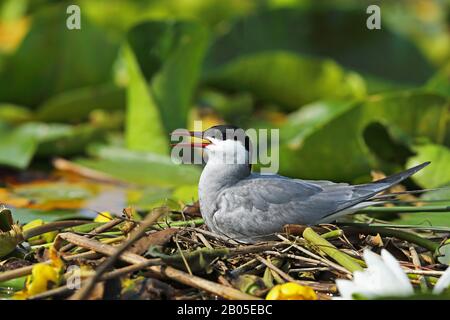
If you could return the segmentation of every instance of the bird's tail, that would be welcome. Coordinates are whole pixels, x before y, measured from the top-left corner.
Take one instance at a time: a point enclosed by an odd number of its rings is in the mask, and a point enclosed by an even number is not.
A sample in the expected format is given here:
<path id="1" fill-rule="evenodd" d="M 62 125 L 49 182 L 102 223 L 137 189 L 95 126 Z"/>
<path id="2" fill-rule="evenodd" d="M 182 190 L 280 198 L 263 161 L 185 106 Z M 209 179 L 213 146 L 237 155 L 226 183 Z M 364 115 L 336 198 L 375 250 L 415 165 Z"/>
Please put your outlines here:
<path id="1" fill-rule="evenodd" d="M 354 192 L 359 195 L 352 201 L 347 202 L 336 211 L 323 217 L 319 223 L 323 223 L 331 221 L 341 216 L 353 213 L 363 208 L 377 204 L 381 204 L 385 201 L 375 200 L 378 194 L 403 181 L 431 163 L 429 162 L 425 162 L 421 164 L 404 171 L 370 183 L 358 185 L 355 186 Z"/>
<path id="2" fill-rule="evenodd" d="M 362 190 L 367 189 L 373 192 L 373 196 L 374 195 L 387 189 L 405 180 L 414 174 L 430 164 L 431 162 L 428 161 L 414 167 L 408 169 L 404 171 L 373 182 L 356 186 Z"/>

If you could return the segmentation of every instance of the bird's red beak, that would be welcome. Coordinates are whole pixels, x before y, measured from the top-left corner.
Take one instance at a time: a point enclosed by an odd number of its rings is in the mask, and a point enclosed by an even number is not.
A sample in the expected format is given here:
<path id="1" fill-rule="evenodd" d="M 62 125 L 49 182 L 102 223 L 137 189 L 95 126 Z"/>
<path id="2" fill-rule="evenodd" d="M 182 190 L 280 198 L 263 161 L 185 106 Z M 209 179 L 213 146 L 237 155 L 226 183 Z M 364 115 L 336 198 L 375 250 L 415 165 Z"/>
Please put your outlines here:
<path id="1" fill-rule="evenodd" d="M 205 138 L 203 138 L 203 132 L 199 131 L 174 130 L 170 135 L 173 136 L 189 136 L 193 138 L 198 138 L 203 140 L 203 142 L 192 142 L 192 141 L 187 143 L 183 142 L 176 143 L 172 143 L 171 146 L 184 146 L 193 147 L 204 148 L 208 145 L 211 144 L 211 141 Z"/>

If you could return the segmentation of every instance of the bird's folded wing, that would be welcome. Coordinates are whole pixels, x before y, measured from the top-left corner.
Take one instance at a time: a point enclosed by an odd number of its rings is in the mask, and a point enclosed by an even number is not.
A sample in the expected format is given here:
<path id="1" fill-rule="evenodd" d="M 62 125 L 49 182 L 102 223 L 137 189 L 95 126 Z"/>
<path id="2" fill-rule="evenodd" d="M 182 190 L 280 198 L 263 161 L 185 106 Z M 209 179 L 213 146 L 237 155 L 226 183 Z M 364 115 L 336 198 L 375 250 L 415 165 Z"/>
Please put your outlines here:
<path id="1" fill-rule="evenodd" d="M 331 182 L 326 183 L 322 182 L 316 183 L 291 179 L 280 176 L 257 176 L 253 175 L 220 193 L 218 199 L 218 209 L 214 217 L 217 224 L 223 226 L 232 225 L 235 230 L 237 224 L 242 227 L 242 233 L 251 230 L 269 232 L 280 231 L 280 227 L 286 224 L 314 224 L 326 216 L 338 211 L 362 196 L 362 194 L 352 186 L 345 184 L 335 184 Z M 362 193 L 367 195 L 367 190 Z"/>

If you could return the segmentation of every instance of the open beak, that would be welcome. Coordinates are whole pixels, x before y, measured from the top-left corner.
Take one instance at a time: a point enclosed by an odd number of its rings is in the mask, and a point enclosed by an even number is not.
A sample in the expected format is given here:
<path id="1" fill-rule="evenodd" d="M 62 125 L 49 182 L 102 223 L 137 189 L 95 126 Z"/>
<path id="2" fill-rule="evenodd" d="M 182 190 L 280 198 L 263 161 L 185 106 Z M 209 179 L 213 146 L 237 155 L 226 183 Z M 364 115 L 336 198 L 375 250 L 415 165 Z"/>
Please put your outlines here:
<path id="1" fill-rule="evenodd" d="M 205 148 L 207 145 L 211 144 L 211 141 L 207 139 L 203 138 L 203 132 L 199 131 L 179 131 L 175 130 L 169 135 L 174 136 L 188 136 L 193 138 L 197 138 L 203 140 L 202 142 L 194 142 L 192 141 L 187 143 L 183 142 L 176 143 L 172 143 L 171 146 L 186 146 L 194 148 L 195 147 L 201 148 Z"/>

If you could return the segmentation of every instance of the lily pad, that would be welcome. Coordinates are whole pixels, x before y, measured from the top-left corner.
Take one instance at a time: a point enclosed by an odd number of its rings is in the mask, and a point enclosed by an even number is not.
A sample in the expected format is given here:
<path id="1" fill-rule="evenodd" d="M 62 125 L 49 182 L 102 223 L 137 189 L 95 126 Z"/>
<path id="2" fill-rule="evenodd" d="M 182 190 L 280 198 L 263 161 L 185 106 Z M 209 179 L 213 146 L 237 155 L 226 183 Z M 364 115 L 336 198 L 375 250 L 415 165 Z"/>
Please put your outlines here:
<path id="1" fill-rule="evenodd" d="M 104 32 L 90 23 L 88 18 L 82 15 L 83 26 L 81 31 L 66 28 L 66 5 L 62 4 L 47 7 L 33 14 L 31 27 L 17 51 L 10 57 L 6 57 L 0 72 L 0 101 L 35 107 L 50 97 L 70 89 L 105 83 L 111 78 L 111 69 L 118 52 L 119 45 L 106 37 Z"/>
<path id="2" fill-rule="evenodd" d="M 54 122 L 63 122 L 76 123 L 86 119 L 91 111 L 97 109 L 111 110 L 124 109 L 125 105 L 125 90 L 115 85 L 109 83 L 104 85 L 93 86 L 72 90 L 66 91 L 51 98 L 45 102 L 40 106 L 36 117 L 41 121 Z"/>
<path id="3" fill-rule="evenodd" d="M 397 93 L 372 96 L 363 101 L 351 103 L 351 106 L 344 106 L 333 116 L 327 116 L 332 108 L 325 108 L 319 103 L 308 111 L 311 116 L 305 129 L 298 129 L 299 136 L 292 136 L 292 125 L 286 125 L 288 138 L 284 139 L 284 130 L 282 126 L 280 134 L 283 141 L 280 148 L 280 164 L 281 172 L 286 175 L 311 179 L 329 179 L 339 181 L 351 181 L 367 174 L 374 168 L 385 169 L 389 171 L 398 170 L 398 166 L 407 159 L 401 158 L 388 161 L 377 151 L 390 141 L 378 141 L 379 132 L 372 132 L 365 130 L 374 124 L 384 129 L 387 136 L 393 141 L 407 147 L 412 146 L 414 141 L 419 138 L 441 143 L 446 134 L 445 120 L 447 113 L 447 99 L 437 95 L 425 93 L 418 91 L 407 91 Z"/>
<path id="4" fill-rule="evenodd" d="M 419 172 L 412 177 L 415 182 L 425 188 L 433 188 L 447 185 L 450 186 L 450 149 L 442 145 L 430 144 L 415 146 L 414 150 L 417 154 L 408 160 L 408 166 L 413 166 L 420 163 L 426 159 L 431 162 L 429 169 Z"/>
<path id="5" fill-rule="evenodd" d="M 193 22 L 164 22 L 146 22 L 135 27 L 127 34 L 128 45 L 125 49 L 125 59 L 130 79 L 127 92 L 127 111 L 126 134 L 127 146 L 133 150 L 148 151 L 165 154 L 168 152 L 168 142 L 167 133 L 179 128 L 186 127 L 187 118 L 193 92 L 197 84 L 200 68 L 208 37 L 205 28 Z"/>
<path id="6" fill-rule="evenodd" d="M 126 182 L 139 185 L 176 186 L 185 184 L 190 185 L 197 183 L 200 175 L 200 168 L 193 166 L 181 166 L 173 163 L 170 157 L 162 155 L 146 152 L 131 151 L 117 147 L 98 146 L 90 149 L 90 154 L 97 158 L 91 159 L 80 159 L 76 160 L 77 164 L 105 173 L 113 177 Z"/>
<path id="7" fill-rule="evenodd" d="M 207 73 L 204 77 L 205 82 L 219 88 L 236 91 L 241 90 L 253 92 L 259 99 L 277 102 L 289 110 L 294 110 L 306 103 L 319 99 L 348 98 L 363 97 L 366 93 L 364 80 L 354 72 L 348 72 L 332 60 L 326 59 L 313 58 L 284 51 L 273 52 L 248 55 L 237 58 L 231 63 Z"/>
<path id="8" fill-rule="evenodd" d="M 21 131 L 20 128 L 12 128 L 8 126 L 0 126 L 0 136 L 2 137 L 0 141 L 0 165 L 5 165 L 20 169 L 23 169 L 27 167 L 36 151 L 38 145 L 35 137 Z"/>
<path id="9" fill-rule="evenodd" d="M 369 84 L 376 83 L 374 88 L 369 87 L 369 92 L 374 92 L 382 88 L 379 84 L 385 82 L 387 87 L 396 87 L 400 85 L 419 85 L 425 83 L 434 72 L 433 68 L 416 46 L 406 38 L 389 30 L 389 25 L 383 25 L 382 32 L 366 29 L 366 7 L 361 3 L 358 7 L 347 9 L 337 9 L 324 6 L 297 8 L 285 8 L 260 12 L 254 15 L 246 16 L 236 20 L 229 30 L 215 40 L 208 51 L 204 69 L 204 76 L 207 80 L 210 74 L 227 65 L 232 64 L 242 58 L 265 52 L 283 51 L 320 58 L 334 60 L 345 69 L 355 71 L 362 75 L 367 77 Z M 307 93 L 311 90 L 310 83 L 307 87 L 302 83 L 292 83 L 288 86 L 293 90 Z M 242 68 L 240 72 L 236 72 L 233 79 L 237 81 L 248 72 L 250 68 Z M 260 74 L 259 78 L 252 79 L 256 83 L 269 81 Z M 273 68 L 277 68 L 276 63 L 263 70 L 274 74 Z M 280 97 L 276 95 L 272 97 L 276 102 Z M 276 81 L 282 81 L 284 77 L 279 77 Z M 317 95 L 316 99 L 323 98 Z M 295 101 L 290 101 L 293 106 Z"/>
<path id="10" fill-rule="evenodd" d="M 6 125 L 0 125 L 0 134 L 2 138 L 0 141 L 0 165 L 4 165 L 19 169 L 24 169 L 28 166 L 35 155 L 44 156 L 66 156 L 76 154 L 83 152 L 87 144 L 97 141 L 101 141 L 103 137 L 103 130 L 89 125 L 72 126 L 63 124 L 49 124 L 33 122 L 28 122 L 17 127 L 13 127 Z"/>

